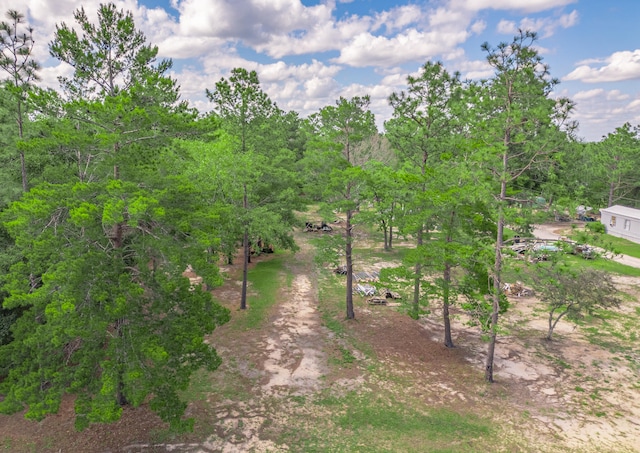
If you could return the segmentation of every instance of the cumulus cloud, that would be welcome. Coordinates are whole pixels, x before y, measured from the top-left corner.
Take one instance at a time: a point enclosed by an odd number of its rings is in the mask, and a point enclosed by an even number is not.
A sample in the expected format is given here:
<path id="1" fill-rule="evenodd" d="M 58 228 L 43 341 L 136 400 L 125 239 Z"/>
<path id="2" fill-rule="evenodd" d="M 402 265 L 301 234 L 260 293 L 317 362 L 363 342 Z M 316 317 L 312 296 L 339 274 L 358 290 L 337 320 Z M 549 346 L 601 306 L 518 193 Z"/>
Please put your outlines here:
<path id="1" fill-rule="evenodd" d="M 485 21 L 481 20 L 478 20 L 473 23 L 470 28 L 471 32 L 475 34 L 479 34 L 483 32 L 486 28 L 487 25 Z"/>
<path id="2" fill-rule="evenodd" d="M 556 18 L 552 17 L 546 17 L 533 19 L 531 18 L 523 18 L 518 24 L 511 20 L 500 20 L 497 26 L 497 31 L 502 34 L 513 34 L 517 33 L 518 29 L 534 31 L 540 34 L 541 38 L 547 38 L 551 36 L 560 28 L 570 28 L 578 23 L 579 17 L 577 10 L 573 10 L 571 13 L 562 15 Z"/>
<path id="3" fill-rule="evenodd" d="M 306 30 L 312 28 L 315 24 L 330 21 L 332 9 L 330 4 L 323 4 L 306 7 L 298 0 L 184 0 L 177 5 L 180 12 L 180 25 L 181 33 L 186 35 L 205 36 L 240 40 L 249 44 L 257 45 L 274 35 L 286 34 L 298 30 Z"/>
<path id="4" fill-rule="evenodd" d="M 339 63 L 357 67 L 374 66 L 380 65 L 384 66 L 401 64 L 410 61 L 423 61 L 434 57 L 447 50 L 452 49 L 457 45 L 465 41 L 469 34 L 465 29 L 449 33 L 441 32 L 420 32 L 414 28 L 390 38 L 379 36 L 374 36 L 368 33 L 361 34 L 341 50 L 340 56 L 332 61 Z"/>
<path id="5" fill-rule="evenodd" d="M 581 91 L 572 96 L 575 101 L 579 101 L 586 100 L 596 98 L 603 95 L 604 94 L 604 90 L 600 88 L 596 89 L 594 89 L 585 91 Z"/>
<path id="6" fill-rule="evenodd" d="M 499 33 L 504 34 L 514 34 L 516 33 L 518 28 L 515 22 L 513 21 L 502 19 L 504 20 L 500 20 L 496 28 Z"/>
<path id="7" fill-rule="evenodd" d="M 339 97 L 370 95 L 379 126 L 392 115 L 386 99 L 390 93 L 406 88 L 406 74 L 417 70 L 427 59 L 444 61 L 449 72 L 460 71 L 463 79 L 490 78 L 494 72 L 484 60 L 477 60 L 465 54 L 465 44 L 471 39 L 484 40 L 489 15 L 486 10 L 499 11 L 497 32 L 514 36 L 518 28 L 535 30 L 543 38 L 578 24 L 583 1 L 573 10 L 567 7 L 578 0 L 456 0 L 379 2 L 375 12 L 338 15 L 351 0 L 169 0 L 170 6 L 161 7 L 147 0 L 114 0 L 117 8 L 132 11 L 137 26 L 146 36 L 149 43 L 158 45 L 160 57 L 175 59 L 173 76 L 180 82 L 182 96 L 203 112 L 212 108 L 203 93 L 236 66 L 257 71 L 264 90 L 285 110 L 295 110 L 304 116 L 334 102 Z M 77 0 L 23 0 L 20 5 L 37 34 L 34 57 L 45 66 L 41 73 L 43 87 L 58 87 L 57 76 L 69 74 L 70 68 L 49 57 L 48 45 L 57 24 L 63 22 L 76 27 L 71 13 L 81 5 Z M 613 128 L 640 115 L 640 96 L 599 88 L 580 92 L 572 96 L 578 103 L 577 115 L 587 136 L 609 126 Z M 582 60 L 564 80 L 590 82 L 640 79 L 640 50 L 617 52 L 606 58 Z M 374 67 L 366 82 L 343 86 L 338 80 L 349 67 Z M 84 0 L 82 4 L 90 18 L 95 21 L 97 8 L 105 0 Z M 0 0 L 0 9 L 16 8 L 14 0 Z M 557 51 L 551 43 L 548 49 L 535 47 L 541 53 Z"/>
<path id="8" fill-rule="evenodd" d="M 580 91 L 573 94 L 569 93 L 566 89 L 559 93 L 560 96 L 568 97 L 575 101 L 576 105 L 572 118 L 578 121 L 579 125 L 578 136 L 590 141 L 597 141 L 626 122 L 634 124 L 640 123 L 640 92 L 633 96 L 617 90 L 607 90 L 600 88 Z"/>
<path id="9" fill-rule="evenodd" d="M 376 14 L 372 26 L 373 31 L 384 28 L 387 33 L 395 32 L 417 23 L 423 15 L 423 12 L 419 6 L 415 5 L 406 5 L 386 10 Z"/>
<path id="10" fill-rule="evenodd" d="M 596 60 L 588 60 L 591 62 L 579 66 L 570 73 L 564 77 L 564 80 L 579 80 L 587 83 L 614 82 L 628 80 L 640 79 L 640 48 L 633 51 L 620 51 L 614 53 L 603 61 L 601 66 L 591 66 L 600 63 Z"/>
<path id="11" fill-rule="evenodd" d="M 274 58 L 280 58 L 287 55 L 300 55 L 337 50 L 346 45 L 356 36 L 370 29 L 370 18 L 359 18 L 354 16 L 339 22 L 328 21 L 319 23 L 306 30 L 288 34 L 274 35 L 253 47 L 258 51 L 263 52 Z"/>

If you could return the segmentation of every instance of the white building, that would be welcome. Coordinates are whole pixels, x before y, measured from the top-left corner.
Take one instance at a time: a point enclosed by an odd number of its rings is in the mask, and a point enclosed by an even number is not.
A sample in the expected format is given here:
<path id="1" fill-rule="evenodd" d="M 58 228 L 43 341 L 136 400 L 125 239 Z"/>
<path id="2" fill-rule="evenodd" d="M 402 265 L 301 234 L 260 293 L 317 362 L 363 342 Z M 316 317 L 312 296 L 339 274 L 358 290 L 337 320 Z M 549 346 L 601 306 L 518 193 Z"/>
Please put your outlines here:
<path id="1" fill-rule="evenodd" d="M 627 239 L 640 244 L 640 210 L 619 205 L 615 205 L 610 207 L 601 209 L 601 223 L 606 227 L 606 232 L 610 235 Z"/>

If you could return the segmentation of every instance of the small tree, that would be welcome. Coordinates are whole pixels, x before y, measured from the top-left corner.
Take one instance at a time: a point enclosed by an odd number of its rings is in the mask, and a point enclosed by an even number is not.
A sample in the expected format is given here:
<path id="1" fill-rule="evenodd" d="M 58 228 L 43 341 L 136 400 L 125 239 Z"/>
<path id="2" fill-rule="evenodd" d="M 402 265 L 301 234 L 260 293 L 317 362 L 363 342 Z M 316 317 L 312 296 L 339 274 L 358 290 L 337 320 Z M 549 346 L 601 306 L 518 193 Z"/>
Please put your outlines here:
<path id="1" fill-rule="evenodd" d="M 305 155 L 308 167 L 324 177 L 323 188 L 324 196 L 327 201 L 324 210 L 330 212 L 334 210 L 345 212 L 346 218 L 343 248 L 346 264 L 346 319 L 355 319 L 352 290 L 353 282 L 353 236 L 354 218 L 359 209 L 365 178 L 362 167 L 369 156 L 368 147 L 362 145 L 369 138 L 376 134 L 375 119 L 369 108 L 370 96 L 356 97 L 349 99 L 340 97 L 335 106 L 327 106 L 309 117 L 308 125 L 314 138 L 307 143 L 307 151 Z"/>
<path id="2" fill-rule="evenodd" d="M 281 111 L 262 89 L 256 71 L 249 71 L 243 68 L 235 68 L 228 79 L 223 78 L 215 84 L 215 91 L 206 90 L 207 97 L 215 104 L 214 114 L 220 118 L 222 127 L 233 139 L 230 143 L 237 158 L 231 164 L 236 168 L 228 168 L 229 174 L 234 175 L 234 183 L 242 187 L 241 200 L 234 200 L 242 208 L 237 216 L 242 231 L 243 269 L 240 308 L 244 310 L 247 306 L 248 267 L 250 260 L 251 244 L 261 240 L 293 250 L 295 246 L 291 232 L 291 225 L 295 222 L 292 210 L 297 206 L 298 198 L 294 191 L 295 179 L 291 170 L 295 157 L 294 152 L 287 149 L 288 133 L 292 133 L 293 118 Z M 233 189 L 227 189 L 226 193 L 231 193 Z"/>
<path id="3" fill-rule="evenodd" d="M 487 54 L 487 62 L 495 71 L 493 78 L 471 87 L 477 90 L 473 108 L 475 117 L 470 124 L 472 134 L 484 154 L 486 161 L 482 163 L 491 173 L 495 183 L 494 196 L 496 207 L 495 217 L 497 229 L 492 280 L 493 284 L 493 299 L 489 341 L 485 366 L 485 380 L 493 383 L 493 368 L 498 329 L 502 285 L 504 232 L 505 227 L 526 223 L 521 211 L 511 208 L 512 203 L 524 202 L 518 195 L 522 190 L 520 184 L 529 173 L 546 168 L 549 159 L 557 150 L 567 126 L 567 118 L 572 108 L 572 103 L 565 99 L 553 99 L 550 95 L 558 80 L 549 77 L 549 69 L 534 46 L 537 36 L 534 32 L 520 30 L 511 43 L 501 43 L 493 49 L 486 43 L 481 47 Z"/>
<path id="4" fill-rule="evenodd" d="M 407 80 L 408 88 L 406 92 L 394 93 L 389 97 L 389 103 L 394 109 L 393 118 L 384 124 L 389 138 L 397 153 L 406 184 L 406 190 L 412 195 L 406 204 L 406 214 L 402 221 L 401 233 L 408 234 L 415 238 L 416 247 L 414 252 L 407 257 L 414 270 L 414 288 L 412 304 L 413 315 L 417 316 L 422 295 L 421 283 L 427 256 L 426 250 L 429 246 L 429 231 L 435 227 L 433 220 L 434 205 L 432 201 L 433 193 L 438 193 L 441 188 L 434 183 L 434 166 L 438 164 L 442 153 L 450 152 L 450 140 L 455 131 L 457 116 L 452 109 L 460 85 L 459 74 L 449 74 L 441 63 L 426 62 L 418 76 L 409 76 Z"/>
<path id="5" fill-rule="evenodd" d="M 34 44 L 32 28 L 28 27 L 24 31 L 20 31 L 18 27 L 24 24 L 24 15 L 15 10 L 9 10 L 6 15 L 10 22 L 0 22 L 0 66 L 9 76 L 4 85 L 12 101 L 12 112 L 15 116 L 16 123 L 18 127 L 18 140 L 22 140 L 24 136 L 24 126 L 26 113 L 25 104 L 26 95 L 34 81 L 38 80 L 37 72 L 40 68 L 39 64 L 31 58 Z M 29 190 L 27 175 L 24 150 L 19 150 L 23 191 L 25 192 Z"/>
<path id="6" fill-rule="evenodd" d="M 542 301 L 546 303 L 549 310 L 547 340 L 552 340 L 553 331 L 560 320 L 565 316 L 569 319 L 580 319 L 586 314 L 593 314 L 595 308 L 619 307 L 620 301 L 614 284 L 611 275 L 605 272 L 592 269 L 573 270 L 566 264 L 550 265 L 546 263 L 538 266 L 539 271 L 534 278 L 540 290 Z"/>

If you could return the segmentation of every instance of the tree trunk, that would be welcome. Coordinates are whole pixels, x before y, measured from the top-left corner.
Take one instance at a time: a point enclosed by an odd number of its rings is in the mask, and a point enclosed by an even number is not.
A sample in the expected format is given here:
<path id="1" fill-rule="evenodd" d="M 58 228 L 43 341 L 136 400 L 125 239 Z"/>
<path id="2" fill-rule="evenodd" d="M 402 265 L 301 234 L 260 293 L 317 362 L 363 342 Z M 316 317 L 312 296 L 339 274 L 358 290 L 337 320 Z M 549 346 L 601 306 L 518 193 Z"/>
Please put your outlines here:
<path id="1" fill-rule="evenodd" d="M 241 295 L 241 302 L 240 309 L 245 310 L 247 307 L 247 294 L 248 272 L 249 257 L 250 253 L 249 246 L 249 235 L 248 226 L 245 224 L 244 232 L 243 237 L 243 275 Z M 248 209 L 247 187 L 245 183 L 244 185 L 243 207 L 246 216 Z M 245 223 L 248 221 L 245 217 Z"/>
<path id="2" fill-rule="evenodd" d="M 417 319 L 419 311 L 420 296 L 421 278 L 421 264 L 419 259 L 414 268 L 414 291 L 412 305 L 412 312 L 416 319 Z M 420 248 L 423 244 L 423 227 L 421 226 L 417 233 L 417 248 Z"/>
<path id="3" fill-rule="evenodd" d="M 549 326 L 548 333 L 546 337 L 547 340 L 551 341 L 553 332 L 556 326 L 560 320 L 567 312 L 567 311 L 562 312 L 555 320 L 554 322 L 553 317 L 553 315 L 555 311 L 555 309 L 550 311 L 549 316 L 548 322 Z"/>
<path id="4" fill-rule="evenodd" d="M 20 152 L 21 171 L 22 179 L 22 187 L 24 192 L 28 192 L 29 190 L 28 184 L 27 177 L 26 165 L 24 152 Z"/>
<path id="5" fill-rule="evenodd" d="M 446 347 L 451 348 L 455 347 L 455 346 L 452 340 L 451 331 L 450 319 L 449 314 L 449 296 L 450 292 L 451 272 L 451 266 L 449 263 L 445 263 L 445 266 L 443 274 L 444 283 L 443 292 L 443 310 L 444 332 L 444 343 Z"/>
<path id="6" fill-rule="evenodd" d="M 493 295 L 492 312 L 490 320 L 490 337 L 485 365 L 485 380 L 490 383 L 494 383 L 493 372 L 493 368 L 495 348 L 497 337 L 497 328 L 500 305 L 501 288 L 502 250 L 504 231 L 504 205 L 506 198 L 507 179 L 506 174 L 508 162 L 508 152 L 509 134 L 505 134 L 505 150 L 503 156 L 503 176 L 501 179 L 501 188 L 499 202 L 498 213 L 497 236 L 495 246 L 495 254 L 493 284 Z"/>
<path id="7" fill-rule="evenodd" d="M 393 244 L 392 246 L 393 240 L 393 213 L 395 208 L 395 204 L 396 203 L 392 202 L 391 207 L 391 215 L 388 222 L 389 238 L 388 247 L 389 245 L 389 250 L 392 250 Z"/>
<path id="8" fill-rule="evenodd" d="M 382 223 L 384 235 L 384 249 L 385 251 L 389 250 L 389 245 L 388 232 L 387 227 L 385 222 Z"/>
<path id="9" fill-rule="evenodd" d="M 446 347 L 451 348 L 455 347 L 452 339 L 449 312 L 449 301 L 451 282 L 451 264 L 448 258 L 448 249 L 445 249 L 445 264 L 443 274 L 444 287 L 443 288 L 443 310 L 444 332 L 444 343 Z M 447 247 L 452 241 L 452 231 L 456 213 L 453 211 L 451 212 L 450 227 L 447 233 L 446 239 Z"/>
<path id="10" fill-rule="evenodd" d="M 555 325 L 553 322 L 553 316 L 554 310 L 550 311 L 548 321 L 548 333 L 546 337 L 547 340 L 551 341 L 552 339 L 552 335 Z"/>
<path id="11" fill-rule="evenodd" d="M 21 175 L 23 192 L 27 192 L 29 191 L 27 175 L 25 155 L 23 151 L 20 151 L 19 156 L 20 156 L 21 170 Z M 22 112 L 22 106 L 20 100 L 18 100 L 18 107 L 17 105 L 18 113 L 18 129 L 20 141 L 24 138 Z M 18 86 L 17 81 L 16 82 L 16 86 Z"/>
<path id="12" fill-rule="evenodd" d="M 611 181 L 609 189 L 608 203 L 607 207 L 611 207 L 612 206 L 614 201 L 615 187 L 615 183 Z"/>
<path id="13" fill-rule="evenodd" d="M 351 222 L 353 213 L 351 210 L 347 210 L 346 215 L 346 244 L 345 249 L 347 273 L 346 276 L 346 313 L 347 319 L 355 319 L 355 316 L 353 304 L 353 273 L 352 250 L 352 226 Z"/>

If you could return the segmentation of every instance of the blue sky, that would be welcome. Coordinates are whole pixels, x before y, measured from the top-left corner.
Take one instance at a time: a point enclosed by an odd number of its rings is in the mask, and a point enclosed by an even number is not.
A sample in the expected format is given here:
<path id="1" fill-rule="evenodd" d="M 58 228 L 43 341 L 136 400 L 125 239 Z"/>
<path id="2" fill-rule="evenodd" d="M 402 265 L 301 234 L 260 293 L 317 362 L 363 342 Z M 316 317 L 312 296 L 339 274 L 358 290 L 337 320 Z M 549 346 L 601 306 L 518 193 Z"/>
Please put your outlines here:
<path id="1" fill-rule="evenodd" d="M 553 95 L 570 97 L 577 105 L 573 118 L 581 124 L 577 135 L 587 141 L 597 141 L 625 123 L 640 124 L 640 43 L 637 24 L 640 19 L 640 1 L 631 0 L 294 0 L 126 0 L 114 2 L 118 7 L 133 12 L 137 27 L 145 33 L 149 42 L 159 46 L 161 56 L 174 60 L 173 76 L 181 83 L 182 96 L 203 112 L 211 109 L 203 93 L 236 66 L 257 70 L 263 88 L 283 110 L 296 110 L 304 117 L 340 98 L 369 94 L 379 127 L 392 115 L 386 99 L 390 94 L 404 89 L 407 75 L 414 73 L 427 61 L 441 61 L 449 71 L 460 71 L 464 78 L 485 78 L 491 75 L 480 46 L 485 41 L 493 47 L 501 42 L 510 42 L 519 27 L 538 32 L 537 47 L 554 76 L 562 81 Z M 95 16 L 100 0 L 24 0 L 17 6 L 15 1 L 0 0 L 2 11 L 18 7 L 36 31 L 35 57 L 44 67 L 41 73 L 42 85 L 57 88 L 57 76 L 69 73 L 69 68 L 49 57 L 47 48 L 57 24 L 64 22 L 74 27 L 72 12 L 83 5 L 89 17 Z"/>

